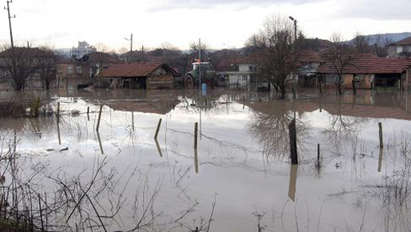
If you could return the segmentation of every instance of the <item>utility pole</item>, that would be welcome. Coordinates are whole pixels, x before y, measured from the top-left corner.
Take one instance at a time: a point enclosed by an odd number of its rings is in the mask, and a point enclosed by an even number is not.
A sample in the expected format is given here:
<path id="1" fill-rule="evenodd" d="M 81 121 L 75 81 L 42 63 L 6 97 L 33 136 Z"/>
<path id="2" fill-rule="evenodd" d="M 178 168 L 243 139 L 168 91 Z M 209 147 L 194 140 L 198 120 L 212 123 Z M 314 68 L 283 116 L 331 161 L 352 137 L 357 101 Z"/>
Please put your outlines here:
<path id="1" fill-rule="evenodd" d="M 11 16 L 10 11 L 10 3 L 12 3 L 12 0 L 8 0 L 6 1 L 7 5 L 4 9 L 8 11 L 8 15 L 9 27 L 10 34 L 11 48 L 14 48 L 14 43 L 12 29 L 11 19 L 16 17 L 15 15 Z"/>
<path id="2" fill-rule="evenodd" d="M 131 32 L 130 41 L 130 52 L 134 51 L 133 50 L 133 35 Z"/>
<path id="3" fill-rule="evenodd" d="M 132 59 L 129 59 L 132 57 L 133 45 L 133 35 L 131 32 L 130 39 L 125 37 L 124 38 L 125 40 L 130 41 L 130 50 L 129 54 L 127 58 L 127 62 L 128 62 Z"/>

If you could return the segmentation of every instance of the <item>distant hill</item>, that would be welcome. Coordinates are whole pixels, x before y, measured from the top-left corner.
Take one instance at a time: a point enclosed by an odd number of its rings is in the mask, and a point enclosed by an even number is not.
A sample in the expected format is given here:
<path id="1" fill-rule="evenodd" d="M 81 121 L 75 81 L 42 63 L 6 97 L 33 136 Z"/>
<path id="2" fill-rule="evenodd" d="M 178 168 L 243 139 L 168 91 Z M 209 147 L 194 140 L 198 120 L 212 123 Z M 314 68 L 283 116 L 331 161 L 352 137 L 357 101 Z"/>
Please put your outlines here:
<path id="1" fill-rule="evenodd" d="M 380 34 L 368 35 L 364 35 L 365 38 L 369 41 L 369 45 L 379 44 L 377 45 L 381 47 L 391 43 L 397 42 L 406 38 L 411 37 L 411 32 L 405 32 L 401 33 L 394 33 Z M 355 38 L 346 42 L 350 43 L 354 43 L 353 42 Z"/>

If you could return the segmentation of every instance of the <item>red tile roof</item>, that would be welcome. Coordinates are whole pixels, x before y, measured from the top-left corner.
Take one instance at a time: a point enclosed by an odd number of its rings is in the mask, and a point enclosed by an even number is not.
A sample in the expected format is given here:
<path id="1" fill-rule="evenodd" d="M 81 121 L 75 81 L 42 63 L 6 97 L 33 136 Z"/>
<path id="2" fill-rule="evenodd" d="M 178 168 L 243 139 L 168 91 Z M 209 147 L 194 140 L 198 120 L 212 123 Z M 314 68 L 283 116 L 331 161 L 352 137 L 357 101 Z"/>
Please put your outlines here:
<path id="1" fill-rule="evenodd" d="M 397 42 L 391 44 L 391 45 L 402 46 L 406 46 L 411 45 L 411 37 L 407 37 L 409 38 L 406 38 Z"/>
<path id="2" fill-rule="evenodd" d="M 299 62 L 304 63 L 321 63 L 323 60 L 319 52 L 318 52 L 311 50 L 304 50 L 299 53 L 298 58 Z"/>
<path id="3" fill-rule="evenodd" d="M 95 52 L 87 54 L 89 56 L 89 60 L 87 61 L 94 63 L 99 63 L 114 64 L 121 63 L 121 60 L 115 55 L 107 53 L 101 52 Z"/>
<path id="4" fill-rule="evenodd" d="M 164 64 L 158 63 L 150 63 L 146 62 L 140 63 L 142 62 L 138 63 L 115 64 L 104 70 L 103 71 L 100 76 L 103 77 L 144 77 L 148 75 Z"/>
<path id="5" fill-rule="evenodd" d="M 346 66 L 343 71 L 344 74 L 384 74 L 403 73 L 411 63 L 411 59 L 393 58 L 386 58 L 378 57 L 374 55 L 370 54 L 361 54 L 353 57 L 351 61 L 351 64 Z M 337 73 L 330 62 L 326 62 L 319 67 L 318 72 L 326 74 L 334 74 Z"/>

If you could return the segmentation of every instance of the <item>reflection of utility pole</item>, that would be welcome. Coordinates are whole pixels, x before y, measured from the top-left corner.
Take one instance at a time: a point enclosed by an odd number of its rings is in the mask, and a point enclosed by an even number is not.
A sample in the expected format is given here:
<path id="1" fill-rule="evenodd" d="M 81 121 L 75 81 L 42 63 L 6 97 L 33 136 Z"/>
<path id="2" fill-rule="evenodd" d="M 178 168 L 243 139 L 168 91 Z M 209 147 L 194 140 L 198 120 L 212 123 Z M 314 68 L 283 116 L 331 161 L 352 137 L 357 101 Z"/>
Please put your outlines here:
<path id="1" fill-rule="evenodd" d="M 11 48 L 14 48 L 14 43 L 12 29 L 11 19 L 16 17 L 15 15 L 11 16 L 10 13 L 10 3 L 12 3 L 12 0 L 8 0 L 6 1 L 7 5 L 7 6 L 3 8 L 8 11 L 8 15 L 9 27 L 10 34 Z"/>

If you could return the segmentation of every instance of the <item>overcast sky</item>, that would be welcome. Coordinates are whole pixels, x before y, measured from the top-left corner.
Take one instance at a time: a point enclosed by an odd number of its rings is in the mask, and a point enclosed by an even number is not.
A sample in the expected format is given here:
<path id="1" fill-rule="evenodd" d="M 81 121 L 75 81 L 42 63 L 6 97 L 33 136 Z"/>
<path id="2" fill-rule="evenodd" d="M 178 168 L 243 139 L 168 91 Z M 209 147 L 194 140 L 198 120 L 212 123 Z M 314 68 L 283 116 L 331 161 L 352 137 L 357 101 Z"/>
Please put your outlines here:
<path id="1" fill-rule="evenodd" d="M 191 42 L 200 38 L 212 48 L 228 48 L 241 47 L 249 36 L 258 31 L 266 17 L 274 15 L 293 16 L 299 21 L 299 26 L 308 37 L 315 37 L 327 39 L 335 32 L 341 33 L 345 39 L 350 39 L 358 32 L 365 34 L 400 32 L 411 31 L 411 0 L 405 0 L 243 0 L 91 0 L 14 0 L 11 6 L 12 14 L 17 14 L 13 22 L 13 27 L 16 43 L 21 44 L 31 41 L 35 45 L 46 45 L 58 48 L 72 47 L 76 45 L 77 41 L 84 40 L 92 44 L 105 44 L 111 48 L 118 49 L 130 46 L 124 38 L 134 33 L 134 47 L 159 47 L 166 42 L 185 50 Z M 0 10 L 0 43 L 9 42 L 7 11 Z M 0 0 L 5 6 L 6 0 Z"/>

